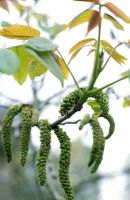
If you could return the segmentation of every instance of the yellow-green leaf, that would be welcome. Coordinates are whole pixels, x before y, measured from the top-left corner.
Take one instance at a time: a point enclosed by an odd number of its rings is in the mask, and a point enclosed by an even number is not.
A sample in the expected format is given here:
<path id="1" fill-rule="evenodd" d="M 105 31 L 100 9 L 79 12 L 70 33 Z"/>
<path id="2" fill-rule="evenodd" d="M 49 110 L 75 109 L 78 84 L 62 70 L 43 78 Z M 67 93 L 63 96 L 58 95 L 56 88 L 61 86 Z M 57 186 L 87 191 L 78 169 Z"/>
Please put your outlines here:
<path id="1" fill-rule="evenodd" d="M 110 2 L 108 2 L 104 4 L 105 7 L 118 17 L 127 23 L 130 23 L 130 17 L 129 17 L 120 9 L 112 3 Z"/>
<path id="2" fill-rule="evenodd" d="M 25 81 L 28 75 L 30 66 L 31 58 L 30 54 L 23 48 L 25 47 L 19 46 L 10 48 L 12 51 L 16 53 L 18 57 L 20 62 L 20 66 L 13 76 L 16 81 L 20 84 L 23 84 Z"/>
<path id="3" fill-rule="evenodd" d="M 69 29 L 74 28 L 76 26 L 89 21 L 92 13 L 93 13 L 93 10 L 86 10 L 84 11 L 75 17 L 69 24 Z"/>
<path id="4" fill-rule="evenodd" d="M 60 68 L 63 74 L 64 78 L 64 79 L 68 79 L 69 72 L 66 66 L 66 65 L 61 57 L 56 54 L 54 54 L 54 56 L 56 60 L 56 61 Z"/>
<path id="5" fill-rule="evenodd" d="M 128 70 L 124 72 L 121 74 L 121 77 L 125 78 L 129 78 L 130 81 L 130 70 Z"/>
<path id="6" fill-rule="evenodd" d="M 47 68 L 42 64 L 38 62 L 34 57 L 33 60 L 32 59 L 29 71 L 29 75 L 32 80 L 36 77 L 42 75 L 47 72 Z"/>
<path id="7" fill-rule="evenodd" d="M 4 9 L 9 12 L 9 9 L 7 0 L 0 0 L 0 7 Z"/>
<path id="8" fill-rule="evenodd" d="M 94 38 L 87 38 L 89 39 L 85 39 L 80 41 L 73 46 L 72 47 L 69 51 L 69 53 L 73 53 L 72 52 L 77 50 L 82 47 L 86 44 L 92 41 L 96 41 L 95 40 Z"/>
<path id="9" fill-rule="evenodd" d="M 14 25 L 12 25 L 8 27 L 6 27 L 0 30 L 0 35 L 11 39 L 15 39 L 24 40 L 28 39 L 32 37 L 35 37 L 40 35 L 40 32 L 36 29 L 33 28 L 29 26 L 16 24 Z"/>
<path id="10" fill-rule="evenodd" d="M 123 103 L 123 107 L 126 108 L 126 107 L 130 107 L 130 98 L 125 98 Z"/>
<path id="11" fill-rule="evenodd" d="M 123 26 L 113 17 L 110 15 L 106 13 L 104 13 L 104 19 L 106 19 L 112 23 L 116 28 L 120 30 L 124 30 Z"/>
<path id="12" fill-rule="evenodd" d="M 79 1 L 88 2 L 92 3 L 99 4 L 99 0 L 73 0 L 75 1 Z"/>
<path id="13" fill-rule="evenodd" d="M 79 53 L 82 48 L 82 47 L 74 51 L 70 58 L 68 63 L 70 63 Z"/>
<path id="14" fill-rule="evenodd" d="M 90 50 L 87 55 L 88 56 L 95 51 L 95 48 L 94 48 L 90 49 Z"/>
<path id="15" fill-rule="evenodd" d="M 107 41 L 103 40 L 101 40 L 101 45 L 102 43 L 103 48 L 114 60 L 120 64 L 124 64 L 127 59 L 122 55 L 120 54 L 115 50 L 114 49 Z"/>
<path id="16" fill-rule="evenodd" d="M 90 19 L 88 25 L 87 34 L 92 30 L 98 25 L 99 25 L 101 19 L 100 12 L 99 12 L 95 10 L 94 9 L 92 15 L 91 13 Z"/>
<path id="17" fill-rule="evenodd" d="M 95 115 L 98 116 L 101 114 L 101 108 L 98 102 L 94 99 L 89 99 L 88 98 L 87 103 L 93 110 Z"/>

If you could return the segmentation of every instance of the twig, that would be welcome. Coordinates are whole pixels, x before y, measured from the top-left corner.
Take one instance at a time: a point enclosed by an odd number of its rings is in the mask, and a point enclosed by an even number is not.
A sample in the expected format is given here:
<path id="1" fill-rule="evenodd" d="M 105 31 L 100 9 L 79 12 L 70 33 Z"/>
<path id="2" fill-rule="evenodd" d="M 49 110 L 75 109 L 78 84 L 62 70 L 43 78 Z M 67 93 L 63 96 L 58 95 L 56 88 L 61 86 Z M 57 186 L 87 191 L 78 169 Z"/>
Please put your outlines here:
<path id="1" fill-rule="evenodd" d="M 64 121 L 69 118 L 75 113 L 78 111 L 80 111 L 82 108 L 82 103 L 81 105 L 80 100 L 73 108 L 69 113 L 68 111 L 68 114 L 62 117 L 61 117 L 57 120 L 51 124 L 52 129 L 53 129 L 58 125 L 62 123 Z"/>
<path id="2" fill-rule="evenodd" d="M 72 124 L 76 124 L 81 121 L 80 120 L 79 118 L 78 120 L 74 121 L 69 121 L 61 123 L 60 125 Z"/>

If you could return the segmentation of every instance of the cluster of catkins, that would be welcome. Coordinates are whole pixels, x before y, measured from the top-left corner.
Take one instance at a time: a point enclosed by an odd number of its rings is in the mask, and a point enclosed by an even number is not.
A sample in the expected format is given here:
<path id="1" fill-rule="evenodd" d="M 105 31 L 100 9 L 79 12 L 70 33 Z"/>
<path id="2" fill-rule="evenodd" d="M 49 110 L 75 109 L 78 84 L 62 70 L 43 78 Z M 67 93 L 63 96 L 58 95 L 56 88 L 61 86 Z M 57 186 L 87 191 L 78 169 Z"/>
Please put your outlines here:
<path id="1" fill-rule="evenodd" d="M 46 176 L 46 166 L 49 153 L 51 146 L 51 134 L 52 128 L 48 121 L 48 120 L 39 119 L 39 113 L 37 109 L 33 109 L 28 106 L 30 105 L 15 105 L 11 107 L 10 107 L 6 114 L 5 115 L 3 120 L 2 131 L 3 143 L 6 156 L 8 162 L 11 162 L 12 158 L 11 136 L 11 130 L 13 121 L 16 115 L 20 114 L 22 119 L 21 123 L 20 156 L 20 162 L 23 167 L 26 163 L 28 154 L 29 144 L 30 139 L 31 127 L 36 126 L 39 128 L 40 132 L 40 147 L 36 157 L 36 169 L 38 178 L 38 182 L 43 186 L 46 182 L 47 177 Z M 56 126 L 53 130 L 57 137 L 60 143 L 60 147 L 61 151 L 59 162 L 59 179 L 61 183 L 61 185 L 65 192 L 67 200 L 74 200 L 74 195 L 73 190 L 70 183 L 69 173 L 69 169 L 71 153 L 71 145 L 70 140 L 66 133 L 63 129 L 58 126 Z"/>
<path id="2" fill-rule="evenodd" d="M 66 198 L 68 200 L 75 200 L 73 190 L 70 183 L 69 173 L 69 169 L 71 157 L 71 143 L 68 135 L 64 132 L 62 128 L 57 125 L 53 127 L 47 120 L 39 119 L 39 113 L 37 109 L 30 108 L 30 105 L 15 105 L 10 108 L 7 112 L 4 117 L 2 130 L 3 134 L 3 141 L 6 157 L 8 162 L 10 162 L 12 158 L 11 137 L 11 129 L 14 118 L 16 115 L 20 114 L 22 120 L 21 124 L 20 157 L 20 161 L 22 166 L 24 166 L 27 160 L 29 145 L 31 129 L 33 126 L 37 126 L 40 131 L 40 147 L 36 157 L 36 167 L 39 184 L 43 186 L 46 182 L 47 177 L 46 176 L 46 166 L 49 153 L 51 146 L 51 131 L 53 130 L 59 140 L 61 152 L 59 162 L 59 178 L 61 185 L 65 192 Z M 91 97 L 97 101 L 100 107 L 100 112 L 97 116 L 94 112 L 91 117 L 87 113 L 80 121 L 79 129 L 81 130 L 86 124 L 90 124 L 92 129 L 93 137 L 93 145 L 90 154 L 88 165 L 90 167 L 92 167 L 91 172 L 94 173 L 97 169 L 102 161 L 105 144 L 105 140 L 109 138 L 113 133 L 115 128 L 115 124 L 113 119 L 109 112 L 109 108 L 108 99 L 105 93 L 101 91 L 97 91 L 88 95 L 87 99 Z M 63 99 L 61 103 L 59 112 L 63 118 L 68 115 L 68 114 L 80 100 L 80 94 L 79 90 L 75 90 L 65 97 Z M 99 116 L 104 118 L 110 123 L 109 129 L 109 133 L 105 136 L 104 136 L 102 128 L 98 120 Z M 81 88 L 81 91 L 84 92 L 86 88 Z M 81 109 L 83 103 L 80 103 L 81 107 L 79 108 Z"/>
<path id="3" fill-rule="evenodd" d="M 90 116 L 89 114 L 85 114 L 85 116 L 80 121 L 79 130 L 81 130 L 86 124 L 90 124 L 91 128 L 92 128 L 93 138 L 93 144 L 92 149 L 90 154 L 90 158 L 88 164 L 89 167 L 92 167 L 91 172 L 92 173 L 94 173 L 96 171 L 100 164 L 102 160 L 104 151 L 105 144 L 105 140 L 111 137 L 115 129 L 115 123 L 113 117 L 110 115 L 109 110 L 109 104 L 107 95 L 101 91 L 96 91 L 98 92 L 88 94 L 88 96 L 86 100 L 90 98 L 94 98 L 96 100 L 100 107 L 100 112 L 98 115 L 94 113 L 93 114 L 90 118 Z M 79 102 L 80 100 L 80 95 L 79 90 L 74 90 L 73 92 L 69 93 L 69 95 L 65 97 L 61 103 L 60 108 L 60 112 L 62 116 L 66 115 L 74 108 L 75 104 Z M 102 128 L 98 120 L 101 116 L 102 117 L 106 119 L 109 123 L 109 131 L 107 135 L 108 136 L 104 136 Z M 85 90 L 85 88 L 81 88 L 81 91 L 84 92 Z"/>

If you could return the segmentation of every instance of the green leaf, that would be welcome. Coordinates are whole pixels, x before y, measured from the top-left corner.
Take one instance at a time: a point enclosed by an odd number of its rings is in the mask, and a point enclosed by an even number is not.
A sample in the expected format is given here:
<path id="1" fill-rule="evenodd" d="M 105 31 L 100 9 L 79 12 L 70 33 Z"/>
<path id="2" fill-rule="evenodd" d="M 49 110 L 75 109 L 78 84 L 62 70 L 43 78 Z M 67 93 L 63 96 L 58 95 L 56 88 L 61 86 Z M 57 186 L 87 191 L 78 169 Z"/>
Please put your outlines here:
<path id="1" fill-rule="evenodd" d="M 42 75 L 47 72 L 47 68 L 36 60 L 34 60 L 31 64 L 29 72 L 29 75 L 32 80 L 36 77 Z"/>
<path id="2" fill-rule="evenodd" d="M 10 74 L 14 74 L 19 67 L 19 60 L 16 54 L 10 50 L 8 49 L 0 49 L 0 72 L 10 75 Z"/>
<path id="3" fill-rule="evenodd" d="M 92 99 L 88 99 L 87 102 L 87 103 L 93 110 L 95 115 L 98 116 L 100 115 L 101 111 L 100 105 L 99 104 L 96 100 Z"/>
<path id="4" fill-rule="evenodd" d="M 33 49 L 37 51 L 43 51 L 41 52 L 46 51 L 52 51 L 57 49 L 58 47 L 57 45 L 52 43 L 51 41 L 46 38 L 40 37 L 36 37 L 29 39 L 27 43 L 26 42 L 25 46 Z"/>
<path id="5" fill-rule="evenodd" d="M 52 54 L 51 52 L 38 52 L 26 47 L 26 49 L 29 53 L 30 55 L 34 57 L 43 65 L 48 69 L 49 69 L 49 71 L 61 81 L 62 87 L 64 83 L 64 77 L 62 72 L 59 66 L 55 60 L 55 59 Z"/>
<path id="6" fill-rule="evenodd" d="M 20 62 L 20 66 L 18 70 L 17 70 L 15 74 L 13 74 L 14 79 L 20 84 L 23 84 L 25 81 L 29 72 L 30 64 L 31 59 L 32 59 L 28 52 L 26 51 L 24 47 L 20 46 L 18 46 L 10 48 L 12 51 L 16 53 L 19 58 Z"/>
<path id="7" fill-rule="evenodd" d="M 106 13 L 104 13 L 104 19 L 106 19 L 112 23 L 116 28 L 120 30 L 124 30 L 123 26 L 113 17 L 110 15 Z"/>
<path id="8" fill-rule="evenodd" d="M 92 14 L 94 10 L 86 10 L 84 11 L 75 17 L 69 24 L 69 29 L 74 28 L 76 26 L 89 21 Z"/>

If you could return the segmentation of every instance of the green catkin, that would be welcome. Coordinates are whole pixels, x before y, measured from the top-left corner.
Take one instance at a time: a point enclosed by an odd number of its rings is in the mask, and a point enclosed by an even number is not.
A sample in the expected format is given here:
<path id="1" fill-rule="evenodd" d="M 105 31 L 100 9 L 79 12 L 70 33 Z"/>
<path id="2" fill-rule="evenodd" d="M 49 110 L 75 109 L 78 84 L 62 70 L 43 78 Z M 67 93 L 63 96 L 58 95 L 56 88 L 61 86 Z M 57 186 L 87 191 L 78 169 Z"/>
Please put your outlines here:
<path id="1" fill-rule="evenodd" d="M 79 100 L 80 98 L 80 94 L 78 89 L 75 90 L 67 95 L 67 96 L 64 97 L 60 105 L 60 110 L 59 111 L 62 116 L 66 115 L 74 106 Z"/>
<path id="2" fill-rule="evenodd" d="M 20 151 L 20 155 L 21 153 L 20 157 L 21 165 L 24 166 L 26 162 L 28 153 L 29 145 L 30 138 L 31 128 L 31 119 L 32 113 L 30 108 L 28 107 L 30 106 L 23 106 L 21 113 L 22 122 L 21 125 L 21 136 Z"/>
<path id="3" fill-rule="evenodd" d="M 15 105 L 11 107 L 10 107 L 8 111 L 7 112 L 4 117 L 2 127 L 3 137 L 3 141 L 6 157 L 8 162 L 10 162 L 12 158 L 12 154 L 11 141 L 11 129 L 13 121 L 15 116 L 20 113 L 22 109 L 22 105 Z"/>
<path id="4" fill-rule="evenodd" d="M 101 91 L 99 91 L 97 92 L 91 96 L 96 99 L 99 104 L 101 108 L 101 114 L 105 114 L 104 115 L 108 113 L 109 113 L 109 104 L 107 95 Z"/>
<path id="5" fill-rule="evenodd" d="M 103 135 L 103 131 L 96 117 L 93 117 L 90 122 L 91 128 L 92 126 L 93 134 L 93 146 L 90 154 L 90 158 L 88 164 L 88 166 L 92 166 L 91 173 L 94 173 L 98 168 L 103 158 L 104 149 L 105 145 L 105 139 Z"/>
<path id="6" fill-rule="evenodd" d="M 83 118 L 83 119 L 80 120 L 79 130 L 82 130 L 85 125 L 89 123 L 90 119 L 90 115 L 89 114 L 85 114 Z"/>
<path id="7" fill-rule="evenodd" d="M 36 158 L 36 167 L 37 171 L 38 179 L 39 184 L 43 186 L 45 184 L 46 180 L 46 165 L 48 157 L 49 152 L 51 147 L 51 137 L 50 130 L 51 132 L 51 127 L 48 121 L 46 120 L 39 120 L 38 122 L 38 126 L 40 130 L 40 148 Z"/>
<path id="8" fill-rule="evenodd" d="M 104 114 L 106 115 L 101 115 L 102 118 L 103 116 L 106 120 L 107 118 L 107 120 L 109 123 L 109 131 L 107 136 L 105 136 L 105 139 L 109 139 L 112 135 L 114 133 L 115 127 L 115 122 L 113 118 L 110 114 Z"/>
<path id="9" fill-rule="evenodd" d="M 115 129 L 115 123 L 113 118 L 109 113 L 109 104 L 108 99 L 106 94 L 101 91 L 98 92 L 93 95 L 93 96 L 97 101 L 99 104 L 101 108 L 101 113 L 99 117 L 103 117 L 108 120 L 109 124 L 110 124 L 109 128 L 109 132 L 107 136 L 106 135 L 105 139 L 109 139 L 112 135 Z"/>
<path id="10" fill-rule="evenodd" d="M 73 200 L 75 199 L 74 196 L 73 190 L 70 183 L 69 174 L 69 170 L 71 154 L 71 145 L 70 140 L 66 133 L 67 132 L 64 132 L 60 127 L 56 127 L 58 128 L 54 128 L 56 129 L 54 130 L 57 137 L 60 143 L 60 147 L 61 151 L 59 165 L 59 177 L 61 184 L 61 185 L 65 192 L 67 200 Z"/>
<path id="11" fill-rule="evenodd" d="M 32 127 L 36 125 L 38 125 L 38 121 L 40 113 L 39 112 L 36 108 L 33 108 L 32 110 L 32 114 L 31 123 Z"/>

